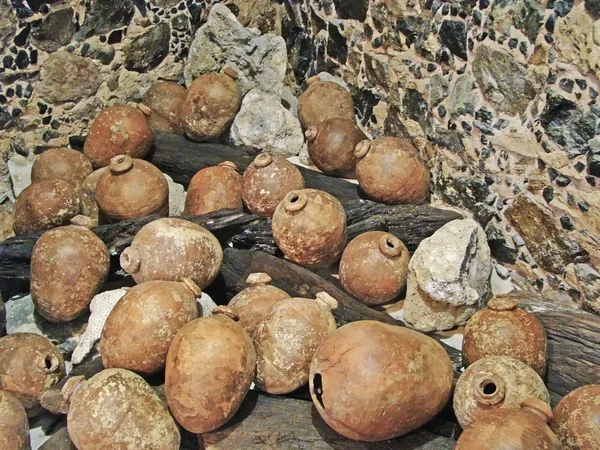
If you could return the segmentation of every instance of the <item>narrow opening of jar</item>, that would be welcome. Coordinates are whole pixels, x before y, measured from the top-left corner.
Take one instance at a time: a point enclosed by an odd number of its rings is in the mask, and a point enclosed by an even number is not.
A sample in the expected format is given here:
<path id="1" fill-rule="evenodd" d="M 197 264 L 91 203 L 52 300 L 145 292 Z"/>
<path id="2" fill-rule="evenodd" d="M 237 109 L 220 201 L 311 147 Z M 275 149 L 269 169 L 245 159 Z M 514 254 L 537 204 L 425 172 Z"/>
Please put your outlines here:
<path id="1" fill-rule="evenodd" d="M 49 371 L 53 369 L 54 363 L 54 358 L 50 355 L 49 355 L 45 357 L 44 362 L 47 370 Z"/>
<path id="2" fill-rule="evenodd" d="M 396 243 L 389 238 L 386 238 L 386 242 L 385 240 L 387 246 L 392 249 L 396 248 L 395 244 Z"/>
<path id="3" fill-rule="evenodd" d="M 289 196 L 289 202 L 291 203 L 295 203 L 299 200 L 299 196 L 298 195 L 294 193 Z"/>
<path id="4" fill-rule="evenodd" d="M 482 391 L 484 395 L 492 395 L 496 393 L 497 391 L 497 387 L 495 383 L 491 381 L 487 382 L 484 382 L 484 384 L 482 384 Z"/>
<path id="5" fill-rule="evenodd" d="M 126 158 L 124 157 L 126 156 L 123 155 L 116 157 L 114 160 L 115 163 L 119 164 L 124 162 Z"/>

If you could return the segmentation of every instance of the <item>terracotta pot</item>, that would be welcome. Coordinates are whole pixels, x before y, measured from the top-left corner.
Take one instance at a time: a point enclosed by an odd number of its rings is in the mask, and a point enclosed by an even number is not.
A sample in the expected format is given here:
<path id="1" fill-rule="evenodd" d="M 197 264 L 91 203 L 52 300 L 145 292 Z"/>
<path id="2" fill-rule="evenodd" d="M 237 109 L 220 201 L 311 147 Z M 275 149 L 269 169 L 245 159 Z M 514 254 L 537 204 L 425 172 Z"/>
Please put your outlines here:
<path id="1" fill-rule="evenodd" d="M 105 243 L 91 231 L 81 226 L 66 226 L 45 232 L 38 240 L 33 249 L 31 259 L 31 295 L 37 311 L 45 318 L 54 323 L 68 322 L 82 314 L 88 307 L 92 299 L 100 290 L 108 275 L 110 267 L 110 255 Z"/>
<path id="2" fill-rule="evenodd" d="M 330 119 L 306 130 L 306 135 L 308 143 L 308 152 L 313 163 L 324 173 L 329 175 L 340 176 L 353 177 L 356 163 L 356 159 L 354 155 L 354 150 L 358 143 L 366 139 L 365 135 L 356 124 L 354 117 L 351 119 Z"/>
<path id="3" fill-rule="evenodd" d="M 243 201 L 252 213 L 269 218 L 272 217 L 278 204 L 284 199 L 287 193 L 293 190 L 304 189 L 305 185 L 303 176 L 298 168 L 281 156 L 263 153 L 256 157 L 253 163 L 248 166 L 243 177 Z"/>
<path id="4" fill-rule="evenodd" d="M 222 209 L 243 210 L 242 193 L 242 178 L 238 173 L 234 163 L 228 161 L 221 163 L 217 166 L 205 168 L 196 173 L 190 182 L 185 202 L 184 215 L 198 215 L 205 214 Z"/>
<path id="5" fill-rule="evenodd" d="M 250 388 L 255 371 L 256 357 L 253 345 L 249 337 L 242 327 L 235 322 L 236 316 L 227 307 L 217 307 L 213 312 L 213 316 L 197 319 L 184 326 L 176 335 L 169 349 L 166 366 L 165 385 L 167 400 L 172 413 L 178 422 L 187 430 L 194 433 L 204 433 L 217 429 L 226 423 L 234 416 Z"/>
<path id="6" fill-rule="evenodd" d="M 33 164 L 31 174 L 31 179 L 32 183 L 36 183 L 45 180 L 59 179 L 72 185 L 78 191 L 84 181 L 93 171 L 91 162 L 85 155 L 75 150 L 63 148 L 64 149 L 49 149 L 36 158 Z"/>
<path id="7" fill-rule="evenodd" d="M 98 181 L 95 192 L 96 200 L 100 209 L 106 218 L 111 221 L 119 221 L 156 214 L 166 217 L 169 212 L 169 189 L 167 180 L 160 170 L 150 163 L 144 160 L 132 158 L 126 155 L 115 156 L 111 161 L 108 172 L 103 175 Z"/>
<path id="8" fill-rule="evenodd" d="M 290 260 L 298 264 L 312 268 L 327 267 L 339 259 L 347 241 L 346 218 L 345 212 L 340 202 L 334 197 L 326 192 L 314 189 L 290 191 L 285 198 L 278 206 L 273 216 L 272 225 L 273 236 L 277 245 Z"/>
<path id="9" fill-rule="evenodd" d="M 191 139 L 198 141 L 207 141 L 216 139 L 228 128 L 241 106 L 242 95 L 236 83 L 237 76 L 236 72 L 231 70 L 225 70 L 224 73 L 206 73 L 197 78 L 189 87 L 187 95 L 182 107 L 181 115 L 185 134 Z"/>
<path id="10" fill-rule="evenodd" d="M 17 398 L 7 391 L 0 389 L 0 447 L 5 450 L 31 450 L 30 446 L 29 425 L 27 415 L 25 410 Z"/>
<path id="11" fill-rule="evenodd" d="M 108 222 L 101 212 L 97 204 L 95 192 L 98 181 L 105 173 L 109 171 L 109 167 L 104 167 L 93 172 L 87 177 L 81 186 L 79 193 L 80 201 L 80 213 L 95 220 L 98 225 Z"/>
<path id="12" fill-rule="evenodd" d="M 250 275 L 246 281 L 249 286 L 240 292 L 230 300 L 228 306 L 234 308 L 239 318 L 239 323 L 249 335 L 253 339 L 258 326 L 272 307 L 281 301 L 290 298 L 288 294 L 282 290 L 268 284 L 272 281 L 271 277 L 265 273 L 256 273 Z"/>
<path id="13" fill-rule="evenodd" d="M 395 438 L 416 429 L 436 416 L 447 403 L 452 393 L 453 371 L 449 357 L 439 343 L 425 335 L 412 330 L 375 321 L 357 321 L 343 326 L 329 335 L 314 355 L 310 368 L 310 393 L 316 409 L 327 424 L 337 432 L 350 439 L 362 441 L 379 441 Z"/>
<path id="14" fill-rule="evenodd" d="M 466 325 L 463 342 L 463 360 L 466 367 L 478 360 L 490 356 L 509 356 L 520 360 L 535 370 L 540 376 L 544 376 L 546 368 L 547 350 L 546 333 L 540 322 L 531 314 L 518 307 L 517 302 L 509 295 L 497 296 L 490 300 L 486 308 L 475 313 Z"/>
<path id="15" fill-rule="evenodd" d="M 305 385 L 308 381 L 310 364 L 317 348 L 321 345 L 328 335 L 336 329 L 336 323 L 331 311 L 337 308 L 337 301 L 327 293 L 322 292 L 317 295 L 317 300 L 301 298 L 294 298 L 283 300 L 274 305 L 261 322 L 253 339 L 256 351 L 257 361 L 255 383 L 258 388 L 270 394 L 284 394 L 289 393 Z"/>
<path id="16" fill-rule="evenodd" d="M 70 438 L 77 449 L 162 450 L 178 450 L 180 446 L 180 433 L 166 406 L 144 379 L 132 372 L 121 369 L 106 369 L 93 376 L 89 380 L 64 386 L 70 388 L 63 391 L 70 401 L 67 419 L 67 428 Z"/>
<path id="17" fill-rule="evenodd" d="M 95 168 L 108 166 L 114 157 L 120 155 L 128 155 L 133 158 L 143 158 L 149 151 L 153 142 L 153 134 L 147 122 L 146 117 L 140 110 L 129 106 L 112 106 L 103 110 L 91 124 L 89 134 L 84 145 L 84 153 L 92 162 Z"/>
<path id="18" fill-rule="evenodd" d="M 70 219 L 79 213 L 79 199 L 75 188 L 67 182 L 60 180 L 45 180 L 29 186 L 20 193 L 14 204 L 14 217 L 13 227 L 16 235 L 29 235 L 48 230 L 68 223 Z"/>
<path id="19" fill-rule="evenodd" d="M 100 343 L 100 352 L 104 368 L 119 368 L 131 370 L 146 375 L 154 374 L 164 368 L 168 349 L 174 336 L 184 325 L 198 317 L 198 307 L 195 299 L 202 293 L 197 285 L 188 278 L 182 282 L 150 281 L 137 285 L 130 289 L 109 314 L 104 326 Z"/>
<path id="20" fill-rule="evenodd" d="M 536 398 L 546 403 L 550 401 L 549 393 L 540 377 L 533 369 L 516 359 L 504 356 L 493 356 L 478 360 L 467 368 L 457 382 L 453 400 L 454 412 L 460 424 L 464 429 L 474 420 L 494 409 L 518 409 L 522 402 L 531 398 Z"/>
<path id="21" fill-rule="evenodd" d="M 583 450 L 600 449 L 600 433 L 599 429 L 600 419 L 600 385 L 588 385 L 579 388 L 571 392 L 560 401 L 554 410 L 554 420 L 551 427 L 562 444 L 564 450 Z"/>
<path id="22" fill-rule="evenodd" d="M 561 446 L 557 438 L 547 424 L 552 418 L 552 412 L 549 405 L 535 398 L 522 402 L 520 410 L 495 409 L 473 421 L 461 435 L 454 450 L 561 450 Z"/>
<path id="23" fill-rule="evenodd" d="M 316 77 L 309 79 L 309 85 L 306 91 L 299 97 L 298 106 L 298 117 L 304 129 L 314 127 L 327 120 L 339 118 L 355 121 L 355 115 L 353 102 L 351 94 L 342 86 L 336 83 L 328 81 L 322 81 Z"/>
<path id="24" fill-rule="evenodd" d="M 416 149 L 407 141 L 399 138 L 383 137 L 370 142 L 364 141 L 358 144 L 355 150 L 355 155 L 357 159 L 356 168 L 356 175 L 360 186 L 371 199 L 378 202 L 389 204 L 420 204 L 426 199 L 429 193 L 430 177 L 429 172 L 423 163 Z"/>
<path id="25" fill-rule="evenodd" d="M 137 284 L 152 280 L 181 281 L 185 278 L 190 278 L 202 289 L 209 285 L 216 277 L 222 267 L 223 255 L 221 245 L 214 235 L 204 228 L 186 220 L 169 218 L 156 220 L 146 225 L 136 234 L 130 247 L 124 250 L 120 258 L 121 267 L 134 278 Z"/>
<path id="26" fill-rule="evenodd" d="M 141 105 L 142 112 L 147 111 L 148 115 L 148 124 L 153 131 L 158 131 L 183 135 L 184 131 L 181 121 L 181 110 L 187 94 L 186 88 L 173 82 L 159 82 L 150 87 L 143 96 Z"/>
<path id="27" fill-rule="evenodd" d="M 57 347 L 44 337 L 33 333 L 16 333 L 0 338 L 0 389 L 11 392 L 20 402 L 27 412 L 28 417 L 34 417 L 42 411 L 39 402 L 39 397 L 45 389 L 49 389 L 65 376 L 65 366 L 63 358 Z"/>
<path id="28" fill-rule="evenodd" d="M 365 304 L 371 306 L 382 304 L 395 298 L 403 292 L 406 286 L 410 256 L 409 252 L 401 240 L 389 233 L 378 231 L 373 231 L 360 234 L 348 244 L 341 257 L 339 270 L 340 282 L 346 291 Z"/>

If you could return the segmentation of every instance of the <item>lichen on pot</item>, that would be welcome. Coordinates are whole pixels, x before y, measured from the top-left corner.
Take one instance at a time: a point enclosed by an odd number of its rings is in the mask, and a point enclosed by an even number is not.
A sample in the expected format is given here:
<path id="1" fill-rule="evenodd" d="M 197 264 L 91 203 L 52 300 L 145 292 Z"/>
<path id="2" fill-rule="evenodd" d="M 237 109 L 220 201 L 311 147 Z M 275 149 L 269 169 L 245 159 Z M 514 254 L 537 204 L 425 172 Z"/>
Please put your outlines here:
<path id="1" fill-rule="evenodd" d="M 300 97 L 298 101 L 298 117 L 302 125 L 306 129 L 318 126 L 319 124 L 328 120 L 337 118 L 355 121 L 355 115 L 353 102 L 351 94 L 343 87 L 336 83 L 329 81 L 320 81 L 317 76 L 308 80 L 309 85 L 307 89 Z"/>
<path id="2" fill-rule="evenodd" d="M 181 112 L 187 93 L 185 87 L 173 82 L 159 82 L 150 87 L 143 96 L 140 110 L 148 112 L 148 124 L 153 131 L 158 131 L 177 134 L 184 134 L 181 116 Z"/>
<path id="3" fill-rule="evenodd" d="M 78 191 L 86 179 L 93 171 L 92 165 L 89 159 L 83 154 L 75 150 L 64 148 L 59 149 L 49 149 L 36 158 L 33 164 L 31 174 L 31 180 L 33 184 L 43 180 L 59 179 L 70 184 Z"/>
<path id="4" fill-rule="evenodd" d="M 184 215 L 198 215 L 205 214 L 222 209 L 243 210 L 242 191 L 242 178 L 237 171 L 236 165 L 228 160 L 216 166 L 204 168 L 195 174 L 190 182 L 185 202 Z"/>
<path id="5" fill-rule="evenodd" d="M 8 391 L 4 390 L 0 390 L 0 445 L 3 450 L 31 450 L 30 444 L 29 425 L 26 412 L 22 405 L 17 398 Z"/>
<path id="6" fill-rule="evenodd" d="M 564 450 L 577 450 L 600 449 L 600 432 L 599 428 L 600 418 L 600 384 L 583 386 L 574 390 L 564 397 L 561 400 L 554 408 L 554 419 L 551 425 L 552 429 L 556 434 L 562 445 Z"/>

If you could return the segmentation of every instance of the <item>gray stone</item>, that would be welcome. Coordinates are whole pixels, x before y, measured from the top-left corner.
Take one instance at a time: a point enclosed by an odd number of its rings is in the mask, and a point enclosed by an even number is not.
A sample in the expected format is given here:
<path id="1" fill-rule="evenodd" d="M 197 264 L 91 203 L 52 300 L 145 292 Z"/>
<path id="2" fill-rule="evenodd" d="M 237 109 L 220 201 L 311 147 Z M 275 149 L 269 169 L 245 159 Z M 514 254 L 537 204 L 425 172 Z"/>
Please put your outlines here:
<path id="1" fill-rule="evenodd" d="M 440 173 L 437 178 L 436 183 L 436 187 L 443 199 L 451 205 L 465 208 L 472 212 L 474 217 L 484 228 L 492 218 L 495 213 L 494 205 L 497 197 L 495 193 L 491 192 L 489 187 L 484 180 L 479 177 L 468 175 L 444 174 Z"/>
<path id="2" fill-rule="evenodd" d="M 89 48 L 87 54 L 90 58 L 100 61 L 103 65 L 107 65 L 111 63 L 115 57 L 116 51 L 112 45 L 108 45 L 97 42 L 91 43 Z"/>
<path id="3" fill-rule="evenodd" d="M 171 33 L 169 23 L 163 22 L 141 35 L 134 38 L 124 47 L 125 61 L 125 67 L 129 70 L 140 72 L 146 72 L 154 68 L 160 64 L 168 54 Z"/>
<path id="4" fill-rule="evenodd" d="M 474 80 L 469 76 L 463 75 L 458 77 L 450 95 L 449 104 L 449 110 L 452 116 L 473 115 L 477 106 L 479 105 L 479 98 L 473 88 L 473 84 Z"/>
<path id="5" fill-rule="evenodd" d="M 198 31 L 190 49 L 189 56 L 184 69 L 185 80 L 188 87 L 199 75 L 209 72 L 217 72 L 226 66 L 231 66 L 238 71 L 238 84 L 244 93 L 256 88 L 260 89 L 265 92 L 280 96 L 287 67 L 287 53 L 285 41 L 282 37 L 269 34 L 261 35 L 256 29 L 244 28 L 228 8 L 220 4 L 215 4 L 211 9 L 208 20 Z"/>
<path id="6" fill-rule="evenodd" d="M 597 1 L 599 0 L 585 0 L 585 7 L 586 9 L 594 19 L 595 20 L 600 20 L 600 2 Z"/>
<path id="7" fill-rule="evenodd" d="M 535 42 L 542 24 L 545 12 L 544 8 L 538 0 L 496 0 L 493 5 L 491 12 L 495 20 L 493 25 L 495 30 L 507 35 L 511 35 L 511 25 L 522 31 L 529 39 L 531 43 Z"/>
<path id="8" fill-rule="evenodd" d="M 579 285 L 582 290 L 582 296 L 581 300 L 584 308 L 600 315 L 600 275 L 596 269 L 590 264 L 575 264 L 575 273 L 579 282 Z"/>
<path id="9" fill-rule="evenodd" d="M 286 109 L 295 117 L 298 118 L 298 100 L 288 86 L 284 86 L 282 90 L 281 98 L 281 102 Z"/>
<path id="10" fill-rule="evenodd" d="M 184 0 L 153 0 L 151 3 L 156 6 L 165 9 L 169 9 L 175 6 L 176 6 Z"/>
<path id="11" fill-rule="evenodd" d="M 443 45 L 449 49 L 451 53 L 465 60 L 468 60 L 467 43 L 467 28 L 465 22 L 454 20 L 444 20 L 440 28 L 439 35 Z"/>
<path id="12" fill-rule="evenodd" d="M 34 45 L 38 48 L 47 52 L 53 52 L 66 45 L 70 42 L 74 35 L 76 30 L 75 24 L 73 20 L 74 10 L 70 7 L 67 7 L 59 9 L 53 10 L 45 17 L 40 25 L 32 30 L 31 37 Z"/>
<path id="13" fill-rule="evenodd" d="M 169 216 L 172 217 L 183 215 L 184 208 L 185 204 L 186 194 L 185 189 L 182 184 L 175 183 L 173 179 L 167 174 L 163 174 L 167 180 L 169 187 Z"/>
<path id="14" fill-rule="evenodd" d="M 0 0 L 0 54 L 4 54 L 8 49 L 11 44 L 16 31 L 18 22 L 16 18 L 11 4 L 11 0 Z"/>
<path id="15" fill-rule="evenodd" d="M 429 96 L 430 102 L 432 106 L 436 106 L 440 104 L 449 94 L 449 83 L 447 79 L 443 75 L 437 74 L 432 77 L 430 81 Z"/>
<path id="16" fill-rule="evenodd" d="M 31 171 L 35 157 L 25 157 L 15 153 L 8 161 L 8 168 L 12 185 L 12 190 L 15 198 L 27 187 L 31 184 Z"/>
<path id="17" fill-rule="evenodd" d="M 90 5 L 86 8 L 86 12 L 84 22 L 77 34 L 79 38 L 84 39 L 94 35 L 98 35 L 106 33 L 115 29 L 128 26 L 132 19 L 135 11 L 133 0 L 91 0 Z"/>

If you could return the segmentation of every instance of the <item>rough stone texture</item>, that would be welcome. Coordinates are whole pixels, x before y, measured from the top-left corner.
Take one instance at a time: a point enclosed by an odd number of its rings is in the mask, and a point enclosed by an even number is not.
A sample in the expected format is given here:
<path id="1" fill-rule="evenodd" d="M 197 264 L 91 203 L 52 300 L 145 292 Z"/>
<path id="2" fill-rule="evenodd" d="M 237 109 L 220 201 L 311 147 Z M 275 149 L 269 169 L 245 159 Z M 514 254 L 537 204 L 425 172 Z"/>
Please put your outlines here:
<path id="1" fill-rule="evenodd" d="M 479 103 L 479 98 L 473 88 L 474 79 L 466 75 L 458 77 L 449 98 L 450 113 L 454 116 L 473 115 Z"/>
<path id="2" fill-rule="evenodd" d="M 40 25 L 32 30 L 31 35 L 34 45 L 38 48 L 48 52 L 53 52 L 57 50 L 61 47 L 68 44 L 75 34 L 76 28 L 73 18 L 74 12 L 71 6 L 54 10 L 47 16 L 44 19 Z"/>
<path id="3" fill-rule="evenodd" d="M 141 72 L 145 72 L 154 68 L 160 64 L 166 56 L 169 50 L 169 46 L 171 30 L 167 23 L 163 23 L 151 29 L 145 33 L 135 38 L 124 48 L 125 58 L 125 67 L 129 70 Z"/>
<path id="4" fill-rule="evenodd" d="M 513 26 L 521 31 L 529 38 L 530 42 L 534 42 L 542 25 L 545 12 L 542 4 L 537 0 L 496 0 L 493 4 L 491 12 L 495 19 L 493 27 L 496 31 L 510 35 L 510 28 Z"/>
<path id="5" fill-rule="evenodd" d="M 41 97 L 50 102 L 70 102 L 79 100 L 85 97 L 93 96 L 97 91 L 102 81 L 99 70 L 95 64 L 88 59 L 62 51 L 51 55 L 43 66 L 41 72 L 41 81 L 38 87 Z"/>
<path id="6" fill-rule="evenodd" d="M 7 163 L 11 181 L 13 194 L 15 198 L 27 187 L 31 184 L 31 171 L 35 157 L 25 157 L 15 153 Z"/>
<path id="7" fill-rule="evenodd" d="M 84 23 L 78 33 L 79 37 L 84 38 L 93 35 L 98 35 L 128 25 L 133 17 L 134 13 L 134 2 L 131 0 L 91 0 L 90 8 L 86 12 Z"/>
<path id="8" fill-rule="evenodd" d="M 10 45 L 14 36 L 16 30 L 15 23 L 15 16 L 14 11 L 11 7 L 11 0 L 0 0 L 0 53 L 4 53 Z"/>
<path id="9" fill-rule="evenodd" d="M 183 215 L 184 208 L 186 195 L 185 189 L 182 184 L 175 183 L 171 177 L 166 174 L 163 174 L 167 180 L 169 187 L 169 216 L 172 217 L 179 216 Z"/>
<path id="10" fill-rule="evenodd" d="M 459 325 L 464 325 L 469 317 L 486 304 L 491 295 L 490 278 L 492 270 L 491 256 L 484 231 L 478 223 L 471 219 L 451 221 L 441 228 L 429 238 L 423 240 L 410 260 L 406 299 L 404 306 L 404 319 L 420 331 L 446 330 Z"/>
<path id="11" fill-rule="evenodd" d="M 579 289 L 581 293 L 580 302 L 583 308 L 600 315 L 600 274 L 591 264 L 575 264 L 574 269 L 576 277 L 579 283 Z"/>

